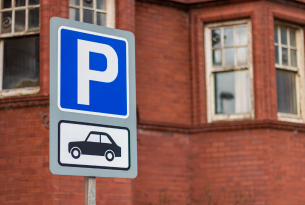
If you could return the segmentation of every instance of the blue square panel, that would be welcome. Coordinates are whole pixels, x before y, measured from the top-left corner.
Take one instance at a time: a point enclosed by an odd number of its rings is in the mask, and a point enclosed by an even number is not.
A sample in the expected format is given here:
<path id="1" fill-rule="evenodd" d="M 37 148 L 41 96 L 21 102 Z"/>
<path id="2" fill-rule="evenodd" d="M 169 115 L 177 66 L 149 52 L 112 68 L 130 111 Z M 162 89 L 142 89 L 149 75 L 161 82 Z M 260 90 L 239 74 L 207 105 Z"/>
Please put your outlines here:
<path id="1" fill-rule="evenodd" d="M 75 29 L 67 27 L 62 27 L 59 31 L 59 60 L 58 105 L 59 109 L 63 111 L 81 113 L 122 118 L 127 118 L 129 113 L 128 90 L 128 65 L 127 58 L 128 46 L 127 41 L 123 38 Z"/>

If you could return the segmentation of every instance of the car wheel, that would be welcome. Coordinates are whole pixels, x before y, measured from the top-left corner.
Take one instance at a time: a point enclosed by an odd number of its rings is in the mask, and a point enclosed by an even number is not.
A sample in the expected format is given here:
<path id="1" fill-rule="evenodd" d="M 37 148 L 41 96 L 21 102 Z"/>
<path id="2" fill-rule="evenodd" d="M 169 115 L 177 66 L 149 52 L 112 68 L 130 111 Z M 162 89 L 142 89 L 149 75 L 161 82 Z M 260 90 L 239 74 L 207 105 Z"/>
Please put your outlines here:
<path id="1" fill-rule="evenodd" d="M 108 150 L 107 150 L 105 154 L 105 158 L 109 161 L 113 161 L 113 160 L 115 156 L 113 152 L 114 151 Z"/>
<path id="2" fill-rule="evenodd" d="M 78 159 L 81 155 L 81 152 L 79 148 L 75 147 L 76 148 L 72 148 L 71 153 L 71 154 L 74 159 Z"/>

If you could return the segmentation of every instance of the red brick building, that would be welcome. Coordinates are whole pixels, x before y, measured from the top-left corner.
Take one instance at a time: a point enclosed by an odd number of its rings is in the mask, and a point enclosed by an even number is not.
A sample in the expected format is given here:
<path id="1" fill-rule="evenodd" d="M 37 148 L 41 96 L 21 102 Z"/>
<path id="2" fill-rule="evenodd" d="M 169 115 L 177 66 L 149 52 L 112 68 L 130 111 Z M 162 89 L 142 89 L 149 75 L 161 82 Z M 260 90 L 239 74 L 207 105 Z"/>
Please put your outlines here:
<path id="1" fill-rule="evenodd" d="M 49 22 L 51 17 L 56 16 L 132 31 L 136 38 L 137 105 L 138 111 L 138 175 L 136 179 L 97 178 L 97 204 L 134 204 L 138 205 L 157 204 L 160 198 L 170 198 L 170 204 L 208 204 L 216 201 L 220 204 L 232 204 L 243 197 L 233 197 L 232 193 L 250 194 L 243 198 L 256 205 L 301 205 L 305 204 L 305 103 L 304 50 L 305 0 L 85 0 L 1 0 L 0 59 L 0 205 L 84 204 L 84 177 L 52 175 L 49 170 L 49 133 L 48 126 L 49 104 Z"/>

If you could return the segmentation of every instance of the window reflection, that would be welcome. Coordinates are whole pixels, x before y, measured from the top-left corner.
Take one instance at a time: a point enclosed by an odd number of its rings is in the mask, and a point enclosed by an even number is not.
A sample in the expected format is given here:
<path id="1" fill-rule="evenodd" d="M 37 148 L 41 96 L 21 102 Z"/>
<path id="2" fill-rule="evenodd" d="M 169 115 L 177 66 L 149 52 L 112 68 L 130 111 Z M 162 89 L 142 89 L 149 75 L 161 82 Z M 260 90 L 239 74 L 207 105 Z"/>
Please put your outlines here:
<path id="1" fill-rule="evenodd" d="M 215 114 L 227 114 L 242 113 L 246 113 L 251 111 L 250 79 L 249 76 L 248 71 L 245 70 L 241 71 L 237 71 L 221 72 L 215 73 Z"/>

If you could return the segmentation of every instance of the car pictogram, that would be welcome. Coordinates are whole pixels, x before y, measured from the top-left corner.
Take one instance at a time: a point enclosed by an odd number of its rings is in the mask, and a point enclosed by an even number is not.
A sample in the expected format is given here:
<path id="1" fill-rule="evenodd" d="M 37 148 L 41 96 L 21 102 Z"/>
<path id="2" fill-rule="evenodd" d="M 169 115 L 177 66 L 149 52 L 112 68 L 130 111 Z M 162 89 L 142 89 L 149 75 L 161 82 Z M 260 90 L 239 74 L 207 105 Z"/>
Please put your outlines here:
<path id="1" fill-rule="evenodd" d="M 68 145 L 68 150 L 71 154 L 74 159 L 78 159 L 81 155 L 92 155 L 105 156 L 105 158 L 109 161 L 113 161 L 115 157 L 121 157 L 121 147 L 118 146 L 115 142 L 110 135 L 104 132 L 91 131 L 88 135 L 85 141 L 80 141 L 70 142 Z"/>

